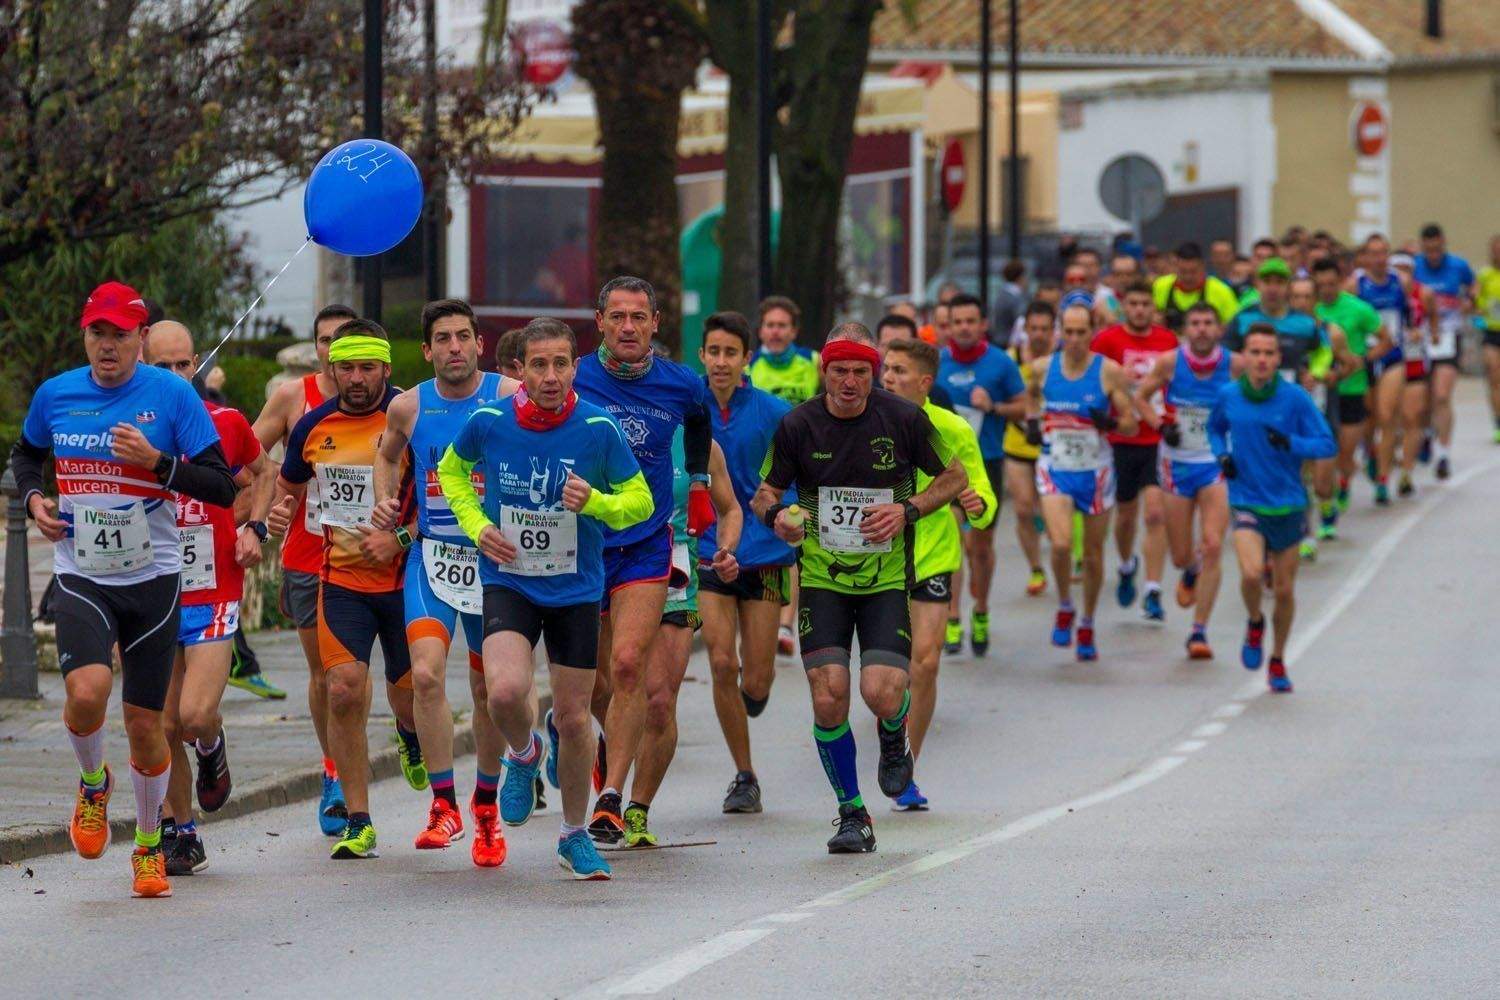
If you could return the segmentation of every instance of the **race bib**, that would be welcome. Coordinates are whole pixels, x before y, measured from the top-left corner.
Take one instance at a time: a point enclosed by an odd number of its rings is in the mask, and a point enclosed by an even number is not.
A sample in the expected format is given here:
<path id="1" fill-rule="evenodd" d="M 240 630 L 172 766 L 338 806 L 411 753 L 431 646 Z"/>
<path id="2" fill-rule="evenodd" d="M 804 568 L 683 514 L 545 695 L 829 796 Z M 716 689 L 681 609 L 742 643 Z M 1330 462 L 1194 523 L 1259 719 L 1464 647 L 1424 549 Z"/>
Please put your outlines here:
<path id="1" fill-rule="evenodd" d="M 1325 383 L 1319 382 L 1314 384 L 1310 390 L 1310 394 L 1315 405 L 1320 412 L 1326 412 L 1328 395 L 1328 387 Z"/>
<path id="2" fill-rule="evenodd" d="M 423 567 L 428 584 L 437 598 L 463 614 L 482 615 L 483 603 L 478 574 L 478 548 L 466 545 L 453 544 L 430 538 L 422 538 Z"/>
<path id="3" fill-rule="evenodd" d="M 373 466 L 320 464 L 316 467 L 321 499 L 321 524 L 352 529 L 369 525 L 373 506 Z"/>
<path id="4" fill-rule="evenodd" d="M 133 571 L 150 564 L 153 559 L 153 550 L 143 502 L 136 502 L 122 509 L 105 509 L 79 505 L 74 507 L 74 557 L 78 568 L 87 574 L 110 575 Z"/>
<path id="5" fill-rule="evenodd" d="M 1399 310 L 1387 308 L 1380 310 L 1380 317 L 1387 334 L 1394 344 L 1401 345 L 1404 326 L 1402 314 Z"/>
<path id="6" fill-rule="evenodd" d="M 1050 434 L 1050 461 L 1053 468 L 1063 471 L 1093 471 L 1102 467 L 1102 437 L 1094 428 L 1054 428 Z"/>
<path id="7" fill-rule="evenodd" d="M 666 599 L 668 603 L 687 601 L 687 593 L 691 575 L 691 548 L 689 542 L 674 542 L 672 550 L 672 576 L 683 580 L 682 586 L 669 588 Z"/>
<path id="8" fill-rule="evenodd" d="M 1210 448 L 1207 427 L 1211 411 L 1208 407 L 1188 406 L 1177 406 L 1176 411 L 1176 421 L 1179 427 L 1180 439 L 1179 449 L 1185 451 L 1205 451 Z"/>
<path id="9" fill-rule="evenodd" d="M 873 544 L 860 533 L 860 526 L 863 521 L 865 507 L 893 503 L 893 491 L 889 489 L 844 488 L 821 486 L 818 491 L 818 528 L 820 545 L 829 552 L 861 554 L 891 552 L 891 540 Z"/>
<path id="10" fill-rule="evenodd" d="M 977 437 L 981 431 L 985 414 L 979 409 L 969 406 L 954 404 L 954 411 L 968 422 Z"/>
<path id="11" fill-rule="evenodd" d="M 305 493 L 304 529 L 311 534 L 320 535 L 322 530 L 321 523 L 321 496 L 316 477 L 307 482 Z"/>
<path id="12" fill-rule="evenodd" d="M 538 511 L 502 505 L 500 527 L 502 534 L 516 548 L 517 556 L 512 562 L 501 566 L 502 571 L 521 576 L 550 576 L 577 572 L 577 514 L 571 511 Z"/>
<path id="13" fill-rule="evenodd" d="M 179 540 L 182 562 L 182 591 L 189 592 L 215 589 L 217 580 L 216 575 L 214 536 L 212 524 L 179 528 Z"/>

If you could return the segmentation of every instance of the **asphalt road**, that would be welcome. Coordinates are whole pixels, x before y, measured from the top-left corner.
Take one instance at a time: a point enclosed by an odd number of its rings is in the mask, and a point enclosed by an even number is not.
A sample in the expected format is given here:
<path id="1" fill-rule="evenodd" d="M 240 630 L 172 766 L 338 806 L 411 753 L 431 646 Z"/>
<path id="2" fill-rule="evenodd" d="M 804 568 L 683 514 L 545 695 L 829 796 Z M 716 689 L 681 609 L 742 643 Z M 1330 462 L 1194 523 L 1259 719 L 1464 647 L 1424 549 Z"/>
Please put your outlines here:
<path id="1" fill-rule="evenodd" d="M 682 699 L 679 757 L 652 812 L 653 827 L 670 842 L 715 841 L 707 846 L 613 856 L 612 883 L 572 883 L 555 865 L 556 806 L 509 834 L 510 860 L 498 871 L 472 869 L 465 842 L 446 853 L 411 849 L 426 802 L 398 781 L 377 786 L 374 811 L 383 857 L 364 863 L 331 863 L 308 803 L 205 828 L 212 866 L 161 901 L 130 900 L 124 850 L 91 864 L 61 854 L 0 871 L 0 964 L 9 995 L 390 995 L 479 990 L 515 997 L 632 995 L 691 996 L 1500 996 L 1500 687 L 1496 683 L 1495 567 L 1500 565 L 1500 450 L 1475 444 L 1459 451 L 1459 480 L 1377 513 L 1361 480 L 1343 534 L 1302 577 L 1300 618 L 1290 664 L 1296 694 L 1271 697 L 1236 661 L 1243 615 L 1230 569 L 1212 636 L 1220 659 L 1203 666 L 1181 656 L 1186 623 L 1173 606 L 1164 630 L 1110 604 L 1101 616 L 1101 662 L 1083 666 L 1047 644 L 1051 599 L 1026 600 L 1011 541 L 1003 542 L 996 644 L 985 661 L 954 657 L 944 665 L 937 726 L 917 770 L 931 813 L 890 814 L 875 787 L 873 721 L 856 715 L 863 780 L 877 821 L 877 855 L 828 857 L 832 800 L 812 745 L 805 683 L 795 666 L 780 669 L 769 709 L 753 728 L 767 809 L 759 816 L 724 818 L 717 809 L 732 770 L 710 708 L 706 665 L 696 657 Z M 472 786 L 472 760 L 459 762 L 461 795 Z"/>

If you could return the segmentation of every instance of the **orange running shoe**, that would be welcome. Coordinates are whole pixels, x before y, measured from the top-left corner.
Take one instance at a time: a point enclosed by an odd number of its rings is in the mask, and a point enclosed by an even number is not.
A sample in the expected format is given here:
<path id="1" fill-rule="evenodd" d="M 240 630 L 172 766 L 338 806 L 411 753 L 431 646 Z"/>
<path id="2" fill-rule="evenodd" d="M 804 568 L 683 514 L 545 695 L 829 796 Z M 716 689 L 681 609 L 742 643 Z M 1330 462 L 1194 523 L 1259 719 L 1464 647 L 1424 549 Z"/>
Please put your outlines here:
<path id="1" fill-rule="evenodd" d="M 105 785 L 101 791 L 91 791 L 80 781 L 74 810 L 69 829 L 71 842 L 79 855 L 86 859 L 96 859 L 102 856 L 109 846 L 110 834 L 107 812 L 107 804 L 112 792 L 113 784 L 112 772 L 105 766 Z"/>
<path id="2" fill-rule="evenodd" d="M 447 848 L 452 842 L 462 839 L 464 830 L 460 812 L 440 797 L 432 801 L 426 828 L 415 839 L 415 846 L 418 850 Z"/>
<path id="3" fill-rule="evenodd" d="M 133 896 L 137 898 L 147 898 L 168 897 L 172 895 L 172 890 L 166 875 L 165 856 L 160 846 L 150 848 L 138 845 L 132 854 L 131 862 L 134 875 Z"/>
<path id="4" fill-rule="evenodd" d="M 1189 658 L 1195 660 L 1205 660 L 1213 658 L 1213 652 L 1204 632 L 1199 631 L 1195 629 L 1190 635 L 1186 643 L 1186 647 Z"/>
<path id="5" fill-rule="evenodd" d="M 474 825 L 474 837 L 471 844 L 471 858 L 477 867 L 499 867 L 505 861 L 507 854 L 507 845 L 499 823 L 498 806 L 494 804 L 484 805 L 475 804 L 471 798 L 471 814 Z"/>

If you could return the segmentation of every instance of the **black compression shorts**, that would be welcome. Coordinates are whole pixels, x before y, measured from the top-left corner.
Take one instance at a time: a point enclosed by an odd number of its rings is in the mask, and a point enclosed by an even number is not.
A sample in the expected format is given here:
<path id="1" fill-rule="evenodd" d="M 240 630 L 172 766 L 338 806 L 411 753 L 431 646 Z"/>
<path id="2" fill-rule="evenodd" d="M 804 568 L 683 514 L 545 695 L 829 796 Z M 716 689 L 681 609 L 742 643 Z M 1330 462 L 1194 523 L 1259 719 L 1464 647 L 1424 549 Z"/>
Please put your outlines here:
<path id="1" fill-rule="evenodd" d="M 324 581 L 319 592 L 318 639 L 320 656 L 324 670 L 352 662 L 368 664 L 377 637 L 384 657 L 386 680 L 393 685 L 410 687 L 410 652 L 404 626 L 405 614 L 404 595 L 399 591 L 369 594 Z"/>
<path id="2" fill-rule="evenodd" d="M 546 607 L 535 604 L 519 592 L 507 587 L 491 584 L 484 587 L 483 617 L 485 637 L 503 631 L 519 633 L 534 648 L 540 638 L 545 637 L 547 656 L 550 664 L 583 669 L 597 669 L 600 602 L 589 602 L 559 607 Z"/>
<path id="3" fill-rule="evenodd" d="M 858 636 L 861 666 L 880 665 L 909 669 L 911 646 L 908 595 L 904 589 L 854 595 L 803 586 L 800 593 L 799 630 L 804 668 L 808 670 L 827 665 L 850 666 L 854 639 Z"/>
<path id="4" fill-rule="evenodd" d="M 163 710 L 173 668 L 180 621 L 180 576 L 175 573 L 126 586 L 102 586 L 81 575 L 65 574 L 58 575 L 55 615 L 59 668 L 63 674 L 90 664 L 111 665 L 113 645 L 120 644 L 122 668 L 122 702 L 151 711 Z"/>

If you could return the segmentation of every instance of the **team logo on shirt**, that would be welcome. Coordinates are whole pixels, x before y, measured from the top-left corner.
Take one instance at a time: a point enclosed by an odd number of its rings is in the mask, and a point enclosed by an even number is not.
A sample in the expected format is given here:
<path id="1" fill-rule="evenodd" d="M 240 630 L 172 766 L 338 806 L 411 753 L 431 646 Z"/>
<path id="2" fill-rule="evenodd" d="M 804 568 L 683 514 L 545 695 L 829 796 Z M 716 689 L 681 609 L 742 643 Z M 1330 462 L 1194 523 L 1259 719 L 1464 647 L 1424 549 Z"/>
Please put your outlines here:
<path id="1" fill-rule="evenodd" d="M 135 422 L 139 424 L 147 424 L 155 422 L 156 418 L 156 411 L 149 409 L 138 411 L 135 415 Z"/>
<path id="2" fill-rule="evenodd" d="M 891 438 L 883 436 L 871 439 L 870 446 L 876 457 L 873 468 L 878 471 L 886 471 L 895 468 L 895 443 Z"/>
<path id="3" fill-rule="evenodd" d="M 628 443 L 634 448 L 644 445 L 649 436 L 649 428 L 643 419 L 627 414 L 619 417 L 619 423 Z"/>

